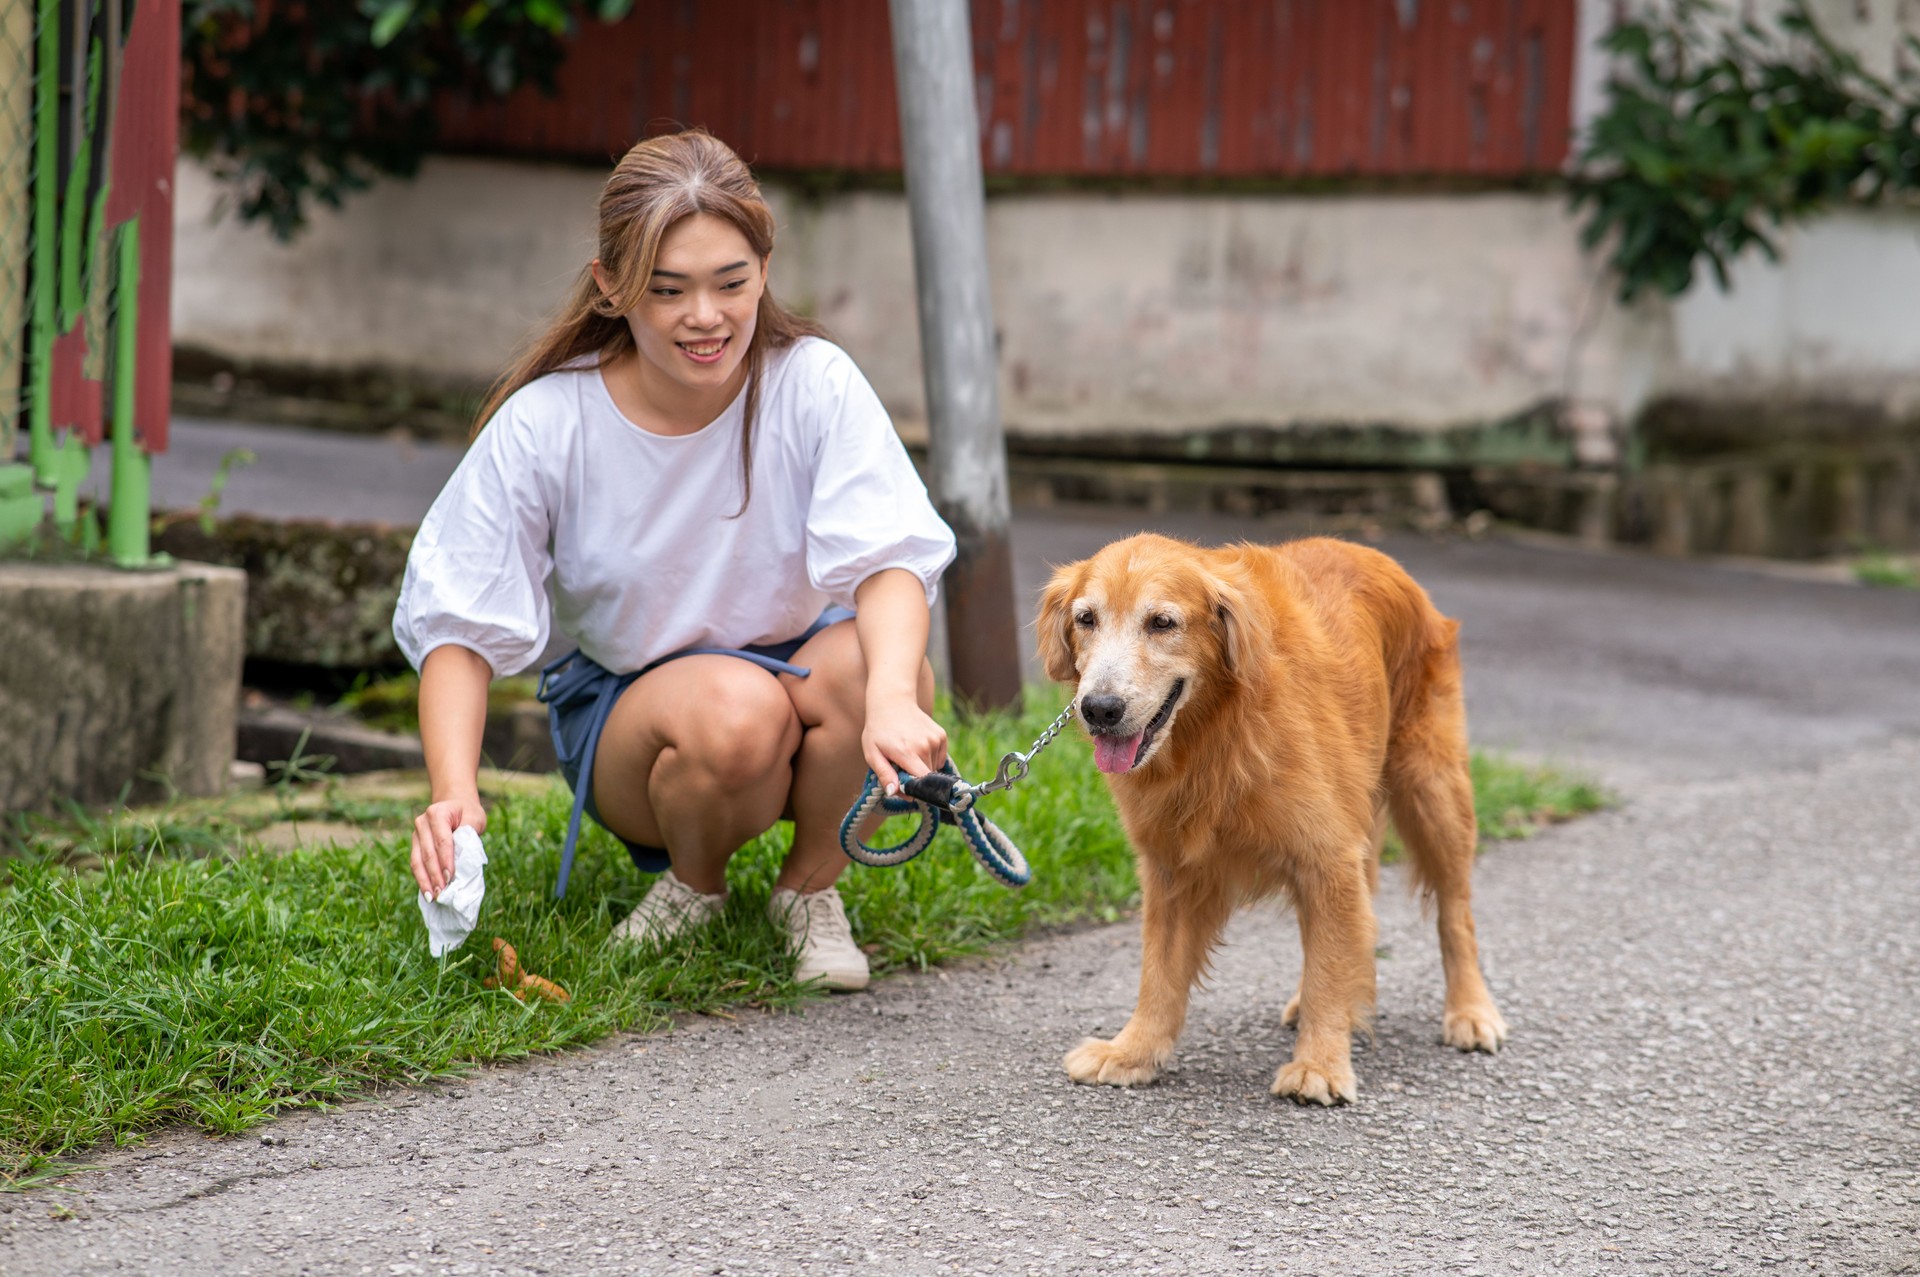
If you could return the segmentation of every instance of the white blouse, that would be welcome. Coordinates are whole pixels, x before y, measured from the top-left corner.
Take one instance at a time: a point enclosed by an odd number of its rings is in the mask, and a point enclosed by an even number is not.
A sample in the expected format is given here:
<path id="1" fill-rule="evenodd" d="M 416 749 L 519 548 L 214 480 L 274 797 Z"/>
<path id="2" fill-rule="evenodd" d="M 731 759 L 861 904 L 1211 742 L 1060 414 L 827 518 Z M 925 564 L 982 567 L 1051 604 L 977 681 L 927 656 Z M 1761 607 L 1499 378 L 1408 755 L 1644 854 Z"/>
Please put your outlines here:
<path id="1" fill-rule="evenodd" d="M 568 369 L 544 376 L 509 397 L 477 438 L 415 535 L 394 619 L 395 640 L 416 669 L 434 648 L 451 642 L 479 653 L 498 677 L 523 671 L 543 653 L 555 628 L 608 670 L 627 673 L 682 648 L 778 642 L 801 634 L 829 603 L 852 607 L 856 588 L 875 571 L 899 566 L 922 580 L 930 607 L 955 547 L 872 388 L 847 354 L 829 341 L 807 337 L 767 357 L 754 429 L 751 500 L 739 518 L 744 390 L 717 419 L 690 435 L 662 436 L 637 427 L 619 413 L 597 368 Z"/>

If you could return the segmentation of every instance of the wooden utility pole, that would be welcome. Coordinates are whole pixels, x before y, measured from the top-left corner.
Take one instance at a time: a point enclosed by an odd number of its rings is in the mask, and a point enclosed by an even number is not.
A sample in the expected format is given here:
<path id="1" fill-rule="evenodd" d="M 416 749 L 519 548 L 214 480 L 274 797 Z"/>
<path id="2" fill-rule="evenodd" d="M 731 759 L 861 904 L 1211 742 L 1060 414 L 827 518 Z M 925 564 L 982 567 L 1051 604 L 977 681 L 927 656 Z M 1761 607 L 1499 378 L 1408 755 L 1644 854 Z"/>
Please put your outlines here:
<path id="1" fill-rule="evenodd" d="M 968 0 L 890 0 L 905 176 L 911 220 L 929 426 L 934 501 L 958 539 L 958 557 L 944 578 L 953 691 L 963 705 L 997 709 L 1018 705 L 1021 682 L 1014 616 L 1005 449 L 997 396 L 997 361 L 984 228 L 984 198 Z"/>

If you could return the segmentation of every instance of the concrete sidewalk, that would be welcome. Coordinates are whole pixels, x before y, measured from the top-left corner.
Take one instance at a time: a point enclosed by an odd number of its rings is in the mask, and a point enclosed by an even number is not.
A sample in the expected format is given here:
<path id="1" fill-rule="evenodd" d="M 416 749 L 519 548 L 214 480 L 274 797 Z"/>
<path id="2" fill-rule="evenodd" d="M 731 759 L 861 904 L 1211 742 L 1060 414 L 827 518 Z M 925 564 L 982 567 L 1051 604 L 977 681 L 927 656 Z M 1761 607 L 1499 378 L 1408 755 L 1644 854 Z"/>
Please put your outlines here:
<path id="1" fill-rule="evenodd" d="M 169 1131 L 69 1181 L 74 1193 L 0 1197 L 0 1271 L 10 1274 L 1051 1272 L 1920 1272 L 1920 1012 L 1920 595 L 1808 584 L 1690 564 L 1486 544 L 1390 543 L 1463 629 L 1475 741 L 1595 768 L 1621 791 L 1622 808 L 1482 855 L 1475 901 L 1488 978 L 1514 1033 L 1500 1057 L 1463 1056 L 1437 1045 L 1441 981 L 1433 933 L 1391 868 L 1382 882 L 1379 1037 L 1356 1054 L 1360 1103 L 1334 1111 L 1293 1108 L 1265 1092 L 1293 1037 L 1278 1021 L 1300 965 L 1293 920 L 1266 909 L 1239 918 L 1167 1079 L 1134 1093 L 1072 1086 L 1058 1059 L 1083 1034 L 1116 1030 L 1131 1007 L 1139 941 L 1131 922 L 1037 939 L 997 958 L 814 1004 L 803 1016 L 696 1020 L 669 1036 L 615 1039 L 590 1052 L 480 1071 L 471 1081 L 288 1118 L 240 1139 Z M 1014 530 L 1021 592 L 1028 597 L 1045 568 L 1137 527 L 1134 517 L 1022 515 Z M 1163 526 L 1205 540 L 1261 536 L 1259 525 L 1188 519 Z"/>

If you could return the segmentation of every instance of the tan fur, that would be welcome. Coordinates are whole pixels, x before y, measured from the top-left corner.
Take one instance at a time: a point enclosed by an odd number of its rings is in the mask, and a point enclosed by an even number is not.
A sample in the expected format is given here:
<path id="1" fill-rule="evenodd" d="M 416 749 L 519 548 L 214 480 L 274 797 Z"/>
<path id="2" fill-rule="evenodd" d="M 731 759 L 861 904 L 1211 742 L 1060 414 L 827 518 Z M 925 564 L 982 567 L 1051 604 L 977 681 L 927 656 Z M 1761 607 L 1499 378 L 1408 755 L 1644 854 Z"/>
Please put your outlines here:
<path id="1" fill-rule="evenodd" d="M 1367 1027 L 1375 996 L 1373 889 L 1388 815 L 1407 846 L 1415 883 L 1435 900 L 1446 981 L 1442 1039 L 1463 1050 L 1497 1050 L 1507 1032 L 1481 977 L 1469 900 L 1476 838 L 1457 641 L 1457 628 L 1390 557 L 1332 538 L 1208 549 L 1158 536 L 1141 534 L 1056 571 L 1043 595 L 1037 623 L 1040 653 L 1049 678 L 1075 684 L 1083 721 L 1095 696 L 1128 706 L 1114 734 L 1139 730 L 1185 680 L 1170 719 L 1147 741 L 1132 771 L 1106 776 L 1139 861 L 1144 955 L 1138 1004 L 1128 1024 L 1110 1041 L 1088 1039 L 1065 1057 L 1075 1081 L 1129 1086 L 1151 1081 L 1166 1063 L 1184 1023 L 1189 996 L 1236 905 L 1277 894 L 1291 900 L 1299 918 L 1304 960 L 1299 992 L 1284 1014 L 1299 1029 L 1294 1056 L 1273 1078 L 1274 1093 L 1326 1105 L 1355 1098 L 1350 1036 Z"/>

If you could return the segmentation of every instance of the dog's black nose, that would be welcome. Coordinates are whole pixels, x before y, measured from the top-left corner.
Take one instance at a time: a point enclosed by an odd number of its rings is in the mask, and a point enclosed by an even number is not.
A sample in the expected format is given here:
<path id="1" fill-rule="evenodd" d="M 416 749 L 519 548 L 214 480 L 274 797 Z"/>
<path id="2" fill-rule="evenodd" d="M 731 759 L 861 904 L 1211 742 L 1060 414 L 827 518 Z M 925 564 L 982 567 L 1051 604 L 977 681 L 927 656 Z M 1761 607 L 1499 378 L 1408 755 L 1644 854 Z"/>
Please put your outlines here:
<path id="1" fill-rule="evenodd" d="M 1125 714 L 1127 706 L 1123 698 L 1111 695 L 1083 697 L 1080 708 L 1082 717 L 1089 728 L 1097 730 L 1109 729 L 1118 724 Z"/>

